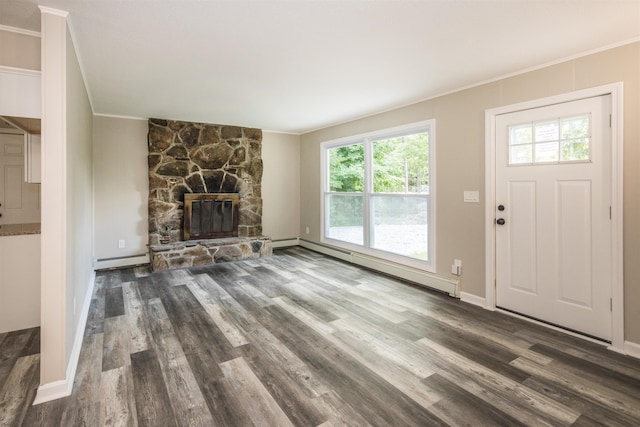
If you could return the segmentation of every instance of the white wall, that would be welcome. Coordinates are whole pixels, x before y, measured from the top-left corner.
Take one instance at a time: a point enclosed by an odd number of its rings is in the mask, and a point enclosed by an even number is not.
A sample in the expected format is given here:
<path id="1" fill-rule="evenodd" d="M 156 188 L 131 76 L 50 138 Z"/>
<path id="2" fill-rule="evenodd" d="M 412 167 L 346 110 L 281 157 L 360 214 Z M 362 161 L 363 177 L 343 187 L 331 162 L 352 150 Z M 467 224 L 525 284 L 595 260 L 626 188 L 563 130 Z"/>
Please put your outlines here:
<path id="1" fill-rule="evenodd" d="M 93 120 L 94 126 L 93 135 L 95 210 L 95 259 L 102 262 L 113 258 L 134 257 L 141 254 L 146 255 L 148 239 L 148 186 L 147 139 L 148 125 L 146 119 L 134 119 L 94 116 Z M 125 240 L 125 248 L 118 248 L 118 240 Z"/>
<path id="2" fill-rule="evenodd" d="M 19 29 L 11 29 L 5 26 L 0 32 L 0 64 L 6 66 L 14 68 L 33 70 L 40 70 L 40 63 L 41 59 L 40 50 L 40 45 L 41 41 L 38 33 Z"/>
<path id="3" fill-rule="evenodd" d="M 66 347 L 68 364 L 77 332 L 83 335 L 83 330 L 78 331 L 83 306 L 91 289 L 90 284 L 93 272 L 92 263 L 93 237 L 93 189 L 92 122 L 93 114 L 71 37 L 67 28 L 66 37 L 67 62 L 66 67 L 66 157 L 66 186 L 67 190 L 66 211 L 66 228 L 67 295 L 66 306 L 67 332 Z"/>
<path id="4" fill-rule="evenodd" d="M 22 29 L 14 31 L 0 30 L 0 95 L 0 115 L 19 117 L 40 118 L 41 95 L 40 88 L 40 60 L 41 53 L 40 46 L 41 40 L 37 33 L 30 32 L 26 35 Z"/>
<path id="5" fill-rule="evenodd" d="M 41 196 L 42 209 L 41 228 L 41 351 L 40 388 L 66 379 L 67 358 L 66 349 L 66 232 L 66 61 L 66 19 L 61 16 L 42 12 L 42 140 L 42 173 Z"/>
<path id="6" fill-rule="evenodd" d="M 485 218 L 484 194 L 485 158 L 485 110 L 493 108 L 617 82 L 624 82 L 624 246 L 625 336 L 628 341 L 640 344 L 640 285 L 640 265 L 637 261 L 640 255 L 640 183 L 640 113 L 640 43 L 633 43 L 500 80 L 369 117 L 301 135 L 301 230 L 308 224 L 311 232 L 307 239 L 319 242 L 321 221 L 320 202 L 320 144 L 325 141 L 432 118 L 436 119 L 437 228 L 436 251 L 436 273 L 450 277 L 450 267 L 454 259 L 461 259 L 464 267 L 461 282 L 463 292 L 482 298 L 485 294 L 485 223 L 493 218 Z M 464 190 L 479 190 L 481 203 L 463 203 Z"/>
<path id="7" fill-rule="evenodd" d="M 41 291 L 41 358 L 40 385 L 36 399 L 38 403 L 67 395 L 71 392 L 83 333 L 82 313 L 87 312 L 93 274 L 91 259 L 93 244 L 92 210 L 93 200 L 91 139 L 92 135 L 92 111 L 67 24 L 67 13 L 41 7 L 42 43 L 42 174 Z"/>
<path id="8" fill-rule="evenodd" d="M 275 241 L 295 238 L 299 237 L 300 205 L 300 138 L 296 135 L 268 132 L 263 132 L 263 143 L 262 154 L 264 169 L 262 184 L 263 210 L 263 234 L 270 237 Z"/>
<path id="9" fill-rule="evenodd" d="M 98 267 L 114 265 L 129 265 L 142 262 L 138 255 L 147 254 L 148 232 L 148 204 L 147 121 L 142 119 L 100 116 L 96 115 L 93 120 L 94 126 L 93 132 L 95 208 L 95 257 Z M 262 186 L 263 208 L 263 233 L 275 240 L 298 238 L 300 196 L 299 139 L 297 135 L 263 132 L 262 156 L 264 167 Z M 125 240 L 125 248 L 118 249 L 118 240 Z"/>

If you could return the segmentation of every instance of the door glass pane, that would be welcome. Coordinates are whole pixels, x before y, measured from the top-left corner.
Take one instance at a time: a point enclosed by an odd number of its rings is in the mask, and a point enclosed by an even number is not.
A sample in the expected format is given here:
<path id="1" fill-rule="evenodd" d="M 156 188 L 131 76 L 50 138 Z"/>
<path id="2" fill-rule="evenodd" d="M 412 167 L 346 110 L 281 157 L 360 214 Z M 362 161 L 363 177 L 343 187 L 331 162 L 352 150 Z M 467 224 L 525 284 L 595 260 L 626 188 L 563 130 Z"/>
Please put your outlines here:
<path id="1" fill-rule="evenodd" d="M 509 164 L 532 164 L 532 145 L 520 145 L 518 146 L 513 146 L 509 148 Z"/>
<path id="2" fill-rule="evenodd" d="M 426 197 L 373 196 L 371 199 L 373 212 L 371 244 L 373 248 L 422 260 L 428 260 L 428 201 Z"/>
<path id="3" fill-rule="evenodd" d="M 379 193 L 428 193 L 429 177 L 429 171 L 428 167 L 429 161 L 429 135 L 427 131 L 414 134 L 378 140 L 372 143 L 373 153 L 373 191 Z"/>
<path id="4" fill-rule="evenodd" d="M 326 209 L 326 215 L 325 236 L 329 238 L 360 245 L 364 245 L 363 222 L 363 196 L 359 195 L 327 194 L 325 199 Z"/>
<path id="5" fill-rule="evenodd" d="M 535 123 L 533 126 L 526 124 L 509 126 L 509 165 L 545 164 L 553 163 L 583 161 L 590 160 L 590 115 L 586 114 L 579 116 L 574 116 Z"/>
<path id="6" fill-rule="evenodd" d="M 589 115 L 584 115 L 584 116 L 568 118 L 562 120 L 561 129 L 562 127 L 561 134 L 563 139 L 587 138 L 589 135 Z"/>
<path id="7" fill-rule="evenodd" d="M 559 126 L 558 121 L 555 120 L 553 121 L 537 123 L 535 125 L 535 142 L 555 141 L 559 140 Z"/>
<path id="8" fill-rule="evenodd" d="M 589 139 L 576 139 L 574 140 L 562 141 L 561 150 L 561 161 L 578 161 L 589 160 L 590 156 L 589 151 Z"/>
<path id="9" fill-rule="evenodd" d="M 531 124 L 525 124 L 523 125 L 511 126 L 509 130 L 510 132 L 509 143 L 510 145 L 525 144 L 531 144 L 533 140 L 533 132 Z"/>
<path id="10" fill-rule="evenodd" d="M 329 189 L 333 192 L 362 192 L 364 189 L 364 145 L 360 143 L 359 144 L 347 145 L 329 149 L 327 150 L 329 161 Z"/>
<path id="11" fill-rule="evenodd" d="M 535 144 L 535 163 L 552 162 L 558 162 L 558 141 L 552 142 Z"/>

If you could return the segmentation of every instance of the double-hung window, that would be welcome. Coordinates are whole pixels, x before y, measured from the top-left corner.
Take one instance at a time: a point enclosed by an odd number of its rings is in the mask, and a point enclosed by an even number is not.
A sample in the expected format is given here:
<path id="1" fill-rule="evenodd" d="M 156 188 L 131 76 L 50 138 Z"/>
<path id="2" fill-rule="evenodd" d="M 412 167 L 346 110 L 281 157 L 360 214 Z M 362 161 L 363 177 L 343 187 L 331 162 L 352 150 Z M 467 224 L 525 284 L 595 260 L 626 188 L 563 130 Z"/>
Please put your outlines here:
<path id="1" fill-rule="evenodd" d="M 322 147 L 323 175 L 323 241 L 338 247 L 391 259 L 397 262 L 429 269 L 434 263 L 434 242 L 433 173 L 435 133 L 435 120 L 431 120 L 410 125 L 323 143 Z"/>

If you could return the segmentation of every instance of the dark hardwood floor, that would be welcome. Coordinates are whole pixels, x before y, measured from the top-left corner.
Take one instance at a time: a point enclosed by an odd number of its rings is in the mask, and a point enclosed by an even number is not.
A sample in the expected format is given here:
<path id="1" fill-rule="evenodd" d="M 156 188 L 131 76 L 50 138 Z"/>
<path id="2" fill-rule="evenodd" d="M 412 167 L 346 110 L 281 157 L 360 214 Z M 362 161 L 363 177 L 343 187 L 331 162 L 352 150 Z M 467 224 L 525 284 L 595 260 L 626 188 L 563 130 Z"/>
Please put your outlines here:
<path id="1" fill-rule="evenodd" d="M 0 334 L 0 425 L 51 426 L 172 426 L 318 426 L 349 425 L 404 426 L 461 425 L 640 426 L 640 361 L 608 351 L 605 347 L 483 309 L 299 248 L 277 250 L 272 258 L 150 274 L 145 268 L 98 272 L 72 396 L 31 407 L 38 381 L 38 329 Z"/>

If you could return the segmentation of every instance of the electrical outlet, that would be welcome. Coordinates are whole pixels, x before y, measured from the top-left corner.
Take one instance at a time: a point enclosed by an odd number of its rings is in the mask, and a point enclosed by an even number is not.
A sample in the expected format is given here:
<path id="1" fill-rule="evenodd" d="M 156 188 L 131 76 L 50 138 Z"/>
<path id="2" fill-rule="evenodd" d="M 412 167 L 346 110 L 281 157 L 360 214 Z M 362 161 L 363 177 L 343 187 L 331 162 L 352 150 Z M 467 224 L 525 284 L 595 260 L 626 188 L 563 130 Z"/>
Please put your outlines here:
<path id="1" fill-rule="evenodd" d="M 310 230 L 309 226 L 306 226 L 306 234 L 310 234 Z"/>
<path id="2" fill-rule="evenodd" d="M 119 240 L 118 241 L 118 248 L 121 249 L 125 248 L 125 240 L 121 239 Z"/>

